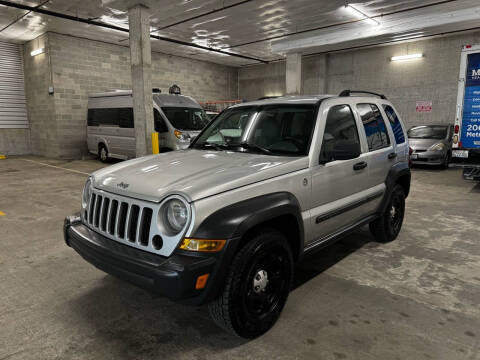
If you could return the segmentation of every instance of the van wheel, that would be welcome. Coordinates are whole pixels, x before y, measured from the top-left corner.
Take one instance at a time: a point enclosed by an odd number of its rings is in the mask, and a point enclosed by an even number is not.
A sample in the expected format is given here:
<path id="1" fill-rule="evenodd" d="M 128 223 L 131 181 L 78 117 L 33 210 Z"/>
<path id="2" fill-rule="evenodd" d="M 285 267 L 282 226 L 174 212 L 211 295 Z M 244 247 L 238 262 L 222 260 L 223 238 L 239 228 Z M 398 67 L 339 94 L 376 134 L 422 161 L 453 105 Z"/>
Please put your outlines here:
<path id="1" fill-rule="evenodd" d="M 293 259 L 291 249 L 284 235 L 274 229 L 266 229 L 254 236 L 236 255 L 232 261 L 222 294 L 215 300 L 209 304 L 209 312 L 215 323 L 232 334 L 244 338 L 255 338 L 267 332 L 276 322 L 287 300 L 293 277 Z"/>
<path id="2" fill-rule="evenodd" d="M 404 217 L 405 207 L 405 194 L 403 188 L 397 184 L 391 193 L 386 208 L 379 218 L 369 224 L 371 233 L 374 235 L 376 241 L 384 243 L 392 241 L 396 239 L 401 229 Z"/>
<path id="3" fill-rule="evenodd" d="M 169 148 L 168 148 L 161 148 L 159 152 L 162 153 L 169 152 L 173 150 Z"/>
<path id="4" fill-rule="evenodd" d="M 108 160 L 109 159 L 107 150 L 104 144 L 100 144 L 99 147 L 98 155 L 101 162 L 106 163 Z"/>

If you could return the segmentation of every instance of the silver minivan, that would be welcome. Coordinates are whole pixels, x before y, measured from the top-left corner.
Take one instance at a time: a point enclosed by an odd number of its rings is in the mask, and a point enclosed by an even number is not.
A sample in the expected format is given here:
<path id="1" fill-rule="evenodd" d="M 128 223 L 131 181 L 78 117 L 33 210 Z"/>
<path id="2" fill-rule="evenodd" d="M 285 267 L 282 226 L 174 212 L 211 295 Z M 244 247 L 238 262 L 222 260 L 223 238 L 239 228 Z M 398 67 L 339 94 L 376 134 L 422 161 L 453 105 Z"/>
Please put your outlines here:
<path id="1" fill-rule="evenodd" d="M 87 137 L 88 151 L 98 155 L 101 161 L 105 162 L 110 158 L 126 159 L 135 158 L 135 138 L 132 90 L 121 90 L 110 92 L 93 94 L 89 97 L 88 104 Z M 192 140 L 208 122 L 208 118 L 199 104 L 192 98 L 188 96 L 168 94 L 153 92 L 153 101 L 154 126 L 159 138 L 159 152 L 165 152 L 187 148 Z"/>

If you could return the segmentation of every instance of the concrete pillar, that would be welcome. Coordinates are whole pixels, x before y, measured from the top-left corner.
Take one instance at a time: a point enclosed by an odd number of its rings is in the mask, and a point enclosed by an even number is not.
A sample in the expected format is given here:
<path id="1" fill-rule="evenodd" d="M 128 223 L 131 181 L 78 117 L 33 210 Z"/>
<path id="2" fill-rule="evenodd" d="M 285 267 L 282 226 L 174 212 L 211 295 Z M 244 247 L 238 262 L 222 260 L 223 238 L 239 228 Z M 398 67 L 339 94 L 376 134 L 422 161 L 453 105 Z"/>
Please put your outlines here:
<path id="1" fill-rule="evenodd" d="M 302 55 L 299 53 L 293 53 L 291 54 L 287 54 L 286 61 L 286 94 L 293 95 L 301 93 L 301 81 L 302 59 Z"/>
<path id="2" fill-rule="evenodd" d="M 152 152 L 151 139 L 151 134 L 154 130 L 153 113 L 151 55 L 150 32 L 149 12 L 147 7 L 141 5 L 137 5 L 129 9 L 129 38 L 131 58 L 131 68 L 133 99 L 133 104 L 136 144 L 136 157 L 144 156 Z"/>
<path id="3" fill-rule="evenodd" d="M 327 54 L 324 54 L 319 56 L 318 61 L 319 81 L 318 86 L 319 84 L 318 93 L 321 94 L 326 94 L 328 90 L 328 86 L 327 61 Z"/>

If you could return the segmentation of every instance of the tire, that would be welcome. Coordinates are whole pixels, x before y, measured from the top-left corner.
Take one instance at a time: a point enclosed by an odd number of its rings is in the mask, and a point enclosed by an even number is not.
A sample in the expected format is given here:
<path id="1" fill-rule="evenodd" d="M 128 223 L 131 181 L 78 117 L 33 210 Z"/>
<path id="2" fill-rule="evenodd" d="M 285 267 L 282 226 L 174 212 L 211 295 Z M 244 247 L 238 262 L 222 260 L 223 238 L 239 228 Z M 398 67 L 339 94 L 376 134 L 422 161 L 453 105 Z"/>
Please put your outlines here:
<path id="1" fill-rule="evenodd" d="M 98 155 L 99 160 L 104 163 L 107 163 L 109 159 L 108 152 L 105 145 L 104 144 L 100 144 L 99 146 Z"/>
<path id="2" fill-rule="evenodd" d="M 397 184 L 392 191 L 389 198 L 388 203 L 380 217 L 369 224 L 371 232 L 377 242 L 385 243 L 390 242 L 396 239 L 401 229 L 404 217 L 405 209 L 405 194 L 403 188 Z"/>
<path id="3" fill-rule="evenodd" d="M 160 153 L 170 152 L 173 151 L 172 149 L 168 148 L 161 148 L 159 152 Z"/>
<path id="4" fill-rule="evenodd" d="M 250 240 L 235 256 L 232 262 L 224 285 L 224 289 L 220 296 L 209 304 L 210 315 L 216 324 L 227 331 L 239 337 L 253 339 L 265 333 L 276 323 L 287 300 L 293 278 L 293 261 L 292 252 L 286 238 L 278 231 L 271 229 L 265 229 L 260 233 L 252 236 Z"/>
<path id="5" fill-rule="evenodd" d="M 443 162 L 442 166 L 444 169 L 448 169 L 450 161 L 451 161 L 451 153 L 449 152 L 448 151 L 444 160 L 444 164 Z"/>

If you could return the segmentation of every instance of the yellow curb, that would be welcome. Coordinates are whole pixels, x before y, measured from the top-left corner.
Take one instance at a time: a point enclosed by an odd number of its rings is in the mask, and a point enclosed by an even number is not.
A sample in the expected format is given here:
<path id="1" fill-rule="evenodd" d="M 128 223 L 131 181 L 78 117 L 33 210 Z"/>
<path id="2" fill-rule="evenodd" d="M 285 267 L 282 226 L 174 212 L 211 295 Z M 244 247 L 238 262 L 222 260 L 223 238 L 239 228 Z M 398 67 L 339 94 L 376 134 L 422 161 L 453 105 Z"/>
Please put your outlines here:
<path id="1" fill-rule="evenodd" d="M 5 216 L 6 214 L 4 212 L 0 211 L 0 216 Z"/>
<path id="2" fill-rule="evenodd" d="M 0 159 L 6 159 L 6 156 L 1 154 L 0 155 Z"/>

